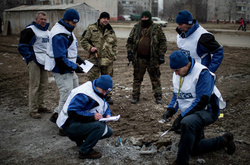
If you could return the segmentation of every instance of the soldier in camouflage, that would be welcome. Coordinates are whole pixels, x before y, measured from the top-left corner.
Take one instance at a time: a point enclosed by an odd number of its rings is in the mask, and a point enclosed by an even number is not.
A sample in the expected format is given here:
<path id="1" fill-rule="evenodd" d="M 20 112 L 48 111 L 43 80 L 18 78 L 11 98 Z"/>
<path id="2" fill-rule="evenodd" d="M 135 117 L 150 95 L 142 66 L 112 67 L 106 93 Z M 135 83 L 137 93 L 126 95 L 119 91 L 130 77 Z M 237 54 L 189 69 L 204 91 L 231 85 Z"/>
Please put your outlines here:
<path id="1" fill-rule="evenodd" d="M 85 50 L 89 52 L 89 56 L 88 57 L 90 62 L 94 63 L 94 65 L 91 69 L 87 74 L 89 81 L 93 81 L 93 80 L 98 78 L 101 75 L 108 75 L 113 76 L 113 62 L 116 60 L 117 56 L 117 38 L 113 29 L 109 23 L 110 15 L 106 12 L 102 12 L 97 22 L 93 24 L 90 24 L 84 32 L 83 32 L 81 41 L 80 41 L 83 48 Z M 110 92 L 107 96 L 106 100 L 109 104 L 113 104 L 113 101 L 111 97 L 112 93 Z"/>
<path id="2" fill-rule="evenodd" d="M 146 70 L 148 71 L 151 81 L 155 99 L 157 104 L 162 104 L 162 90 L 160 78 L 161 73 L 160 72 L 160 64 L 163 64 L 165 61 L 164 55 L 167 50 L 167 41 L 165 35 L 162 30 L 161 26 L 154 23 L 153 24 L 151 12 L 147 11 L 143 11 L 141 15 L 141 19 L 139 23 L 135 24 L 128 38 L 126 47 L 127 49 L 129 64 L 131 60 L 134 68 L 133 90 L 131 102 L 133 105 L 139 101 L 141 84 Z"/>

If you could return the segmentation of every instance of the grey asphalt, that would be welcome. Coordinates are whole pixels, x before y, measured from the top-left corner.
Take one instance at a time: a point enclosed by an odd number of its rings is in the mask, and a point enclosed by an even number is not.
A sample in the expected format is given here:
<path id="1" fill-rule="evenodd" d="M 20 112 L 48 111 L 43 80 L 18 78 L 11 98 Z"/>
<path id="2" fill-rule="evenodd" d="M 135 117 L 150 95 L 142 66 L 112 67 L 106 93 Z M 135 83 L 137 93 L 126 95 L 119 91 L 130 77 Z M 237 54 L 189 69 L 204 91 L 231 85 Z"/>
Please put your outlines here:
<path id="1" fill-rule="evenodd" d="M 249 31 L 245 32 L 236 30 L 232 30 L 214 29 L 206 29 L 210 32 L 213 33 L 217 41 L 223 46 L 242 47 L 246 47 L 250 48 L 250 33 Z M 130 32 L 133 26 L 116 25 L 112 25 L 115 32 L 118 38 L 128 38 Z M 175 29 L 171 27 L 170 28 L 166 27 L 168 28 L 163 28 L 163 29 L 168 41 L 172 42 L 176 42 L 176 34 Z"/>

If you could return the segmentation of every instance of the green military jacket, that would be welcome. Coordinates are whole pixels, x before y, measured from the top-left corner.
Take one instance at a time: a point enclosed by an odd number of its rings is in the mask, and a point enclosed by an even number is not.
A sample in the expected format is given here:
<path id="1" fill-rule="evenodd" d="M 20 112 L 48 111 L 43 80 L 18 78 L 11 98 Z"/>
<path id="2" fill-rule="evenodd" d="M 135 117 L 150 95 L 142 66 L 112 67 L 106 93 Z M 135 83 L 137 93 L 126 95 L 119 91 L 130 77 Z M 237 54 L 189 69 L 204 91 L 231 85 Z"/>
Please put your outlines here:
<path id="1" fill-rule="evenodd" d="M 150 46 L 151 44 L 150 51 L 150 65 L 154 66 L 159 65 L 159 60 L 160 56 L 165 54 L 167 50 L 167 40 L 165 35 L 160 25 L 153 23 L 150 30 L 150 35 L 151 41 Z M 139 22 L 140 23 L 135 24 L 129 35 L 126 46 L 127 47 L 127 51 L 132 51 L 130 52 L 134 53 L 133 64 L 137 63 L 137 50 L 138 44 L 140 40 L 141 23 Z"/>
<path id="2" fill-rule="evenodd" d="M 104 30 L 104 33 L 99 21 L 95 23 L 90 25 L 89 25 L 83 34 L 80 42 L 84 50 L 88 51 L 89 52 L 92 47 L 96 47 L 98 52 L 97 52 L 99 64 L 101 66 L 106 66 L 110 65 L 116 60 L 117 56 L 117 38 L 114 31 L 109 23 Z M 96 60 L 94 55 L 92 53 L 89 58 L 89 61 L 97 65 L 97 60 Z"/>

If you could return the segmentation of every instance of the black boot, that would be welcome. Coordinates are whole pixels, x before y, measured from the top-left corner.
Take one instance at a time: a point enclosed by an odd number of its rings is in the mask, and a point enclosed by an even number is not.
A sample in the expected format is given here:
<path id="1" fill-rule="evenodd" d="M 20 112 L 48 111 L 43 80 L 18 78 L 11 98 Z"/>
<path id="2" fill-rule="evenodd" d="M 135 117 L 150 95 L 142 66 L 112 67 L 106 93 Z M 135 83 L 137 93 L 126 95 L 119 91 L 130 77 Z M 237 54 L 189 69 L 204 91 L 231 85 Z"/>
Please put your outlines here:
<path id="1" fill-rule="evenodd" d="M 135 97 L 133 97 L 130 102 L 133 104 L 136 104 L 139 100 L 139 98 Z"/>
<path id="2" fill-rule="evenodd" d="M 222 137 L 223 137 L 225 146 L 228 154 L 232 155 L 236 150 L 236 147 L 234 141 L 234 137 L 232 133 L 228 132 L 229 133 L 225 133 Z"/>
<path id="3" fill-rule="evenodd" d="M 162 99 L 160 98 L 156 98 L 156 101 L 154 101 L 158 104 L 162 104 Z"/>
<path id="4" fill-rule="evenodd" d="M 58 117 L 58 113 L 54 112 L 56 113 L 53 113 L 49 120 L 54 123 L 56 123 L 56 121 Z"/>

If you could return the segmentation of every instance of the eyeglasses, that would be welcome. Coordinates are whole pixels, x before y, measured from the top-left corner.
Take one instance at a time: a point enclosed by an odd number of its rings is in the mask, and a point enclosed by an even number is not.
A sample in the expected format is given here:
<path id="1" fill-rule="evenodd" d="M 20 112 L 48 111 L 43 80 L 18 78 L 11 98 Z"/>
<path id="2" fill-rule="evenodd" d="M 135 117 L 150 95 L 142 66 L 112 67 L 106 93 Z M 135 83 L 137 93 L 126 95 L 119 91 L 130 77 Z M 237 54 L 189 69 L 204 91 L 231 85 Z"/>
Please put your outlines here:
<path id="1" fill-rule="evenodd" d="M 111 91 L 102 89 L 103 93 L 107 93 Z"/>

